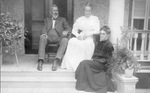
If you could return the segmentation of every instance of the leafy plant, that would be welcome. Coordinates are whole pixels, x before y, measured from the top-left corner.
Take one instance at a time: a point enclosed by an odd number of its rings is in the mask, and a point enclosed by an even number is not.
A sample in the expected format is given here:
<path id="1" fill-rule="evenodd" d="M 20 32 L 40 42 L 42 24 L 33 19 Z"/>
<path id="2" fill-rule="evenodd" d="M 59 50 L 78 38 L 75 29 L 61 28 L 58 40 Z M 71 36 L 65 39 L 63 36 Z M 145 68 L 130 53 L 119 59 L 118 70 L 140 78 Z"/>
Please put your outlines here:
<path id="1" fill-rule="evenodd" d="M 131 30 L 130 32 L 128 28 L 124 29 L 125 28 L 121 28 L 122 30 L 122 34 L 121 34 L 122 36 L 119 42 L 117 39 L 117 44 L 115 48 L 115 50 L 113 54 L 113 58 L 111 59 L 112 63 L 111 61 L 112 68 L 114 72 L 123 73 L 124 73 L 125 69 L 134 69 L 134 71 L 136 71 L 140 69 L 140 65 L 137 60 L 135 56 L 134 56 L 132 51 L 131 50 L 127 48 L 127 44 L 128 42 L 134 34 L 133 32 L 132 34 Z"/>
<path id="2" fill-rule="evenodd" d="M 22 45 L 22 38 L 24 37 L 24 33 L 23 24 L 22 20 L 18 20 L 16 19 L 11 15 L 9 15 L 11 14 L 7 12 L 5 13 L 1 13 L 0 18 L 1 16 L 0 29 L 0 42 L 2 42 L 3 47 L 4 45 L 5 50 L 4 52 L 6 53 L 13 54 L 18 51 L 19 51 L 19 47 L 23 46 Z"/>
<path id="3" fill-rule="evenodd" d="M 114 51 L 113 56 L 113 60 L 112 60 L 114 64 L 113 65 L 113 70 L 116 72 L 120 73 L 124 73 L 125 69 L 134 69 L 134 71 L 136 71 L 140 69 L 140 65 L 134 56 L 132 52 L 133 51 L 131 51 L 128 49 L 124 47 L 116 47 L 116 51 Z"/>
<path id="4" fill-rule="evenodd" d="M 18 52 L 23 48 L 21 48 L 23 44 L 23 40 L 25 37 L 23 36 L 27 34 L 25 33 L 28 32 L 24 30 L 23 24 L 23 20 L 21 20 L 15 19 L 12 15 L 11 16 L 9 12 L 5 12 L 7 13 L 1 13 L 0 18 L 1 16 L 0 27 L 0 39 L 1 47 L 3 47 L 3 49 L 1 48 L 2 49 L 4 54 L 15 54 L 16 60 L 18 65 L 19 65 L 18 62 L 17 52 Z"/>
<path id="5" fill-rule="evenodd" d="M 122 44 L 119 46 L 125 47 L 129 47 L 127 46 L 130 41 L 130 39 L 134 36 L 134 32 L 130 30 L 130 27 L 126 28 L 125 27 L 121 27 L 121 37 L 120 42 L 117 42 Z"/>

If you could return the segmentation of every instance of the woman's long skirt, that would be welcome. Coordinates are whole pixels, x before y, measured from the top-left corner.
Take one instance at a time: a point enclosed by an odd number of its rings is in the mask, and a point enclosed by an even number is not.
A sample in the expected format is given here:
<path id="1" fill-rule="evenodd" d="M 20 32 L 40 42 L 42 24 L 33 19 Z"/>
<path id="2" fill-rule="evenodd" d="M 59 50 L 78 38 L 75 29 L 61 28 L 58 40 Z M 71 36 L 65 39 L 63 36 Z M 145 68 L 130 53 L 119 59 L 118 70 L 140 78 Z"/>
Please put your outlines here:
<path id="1" fill-rule="evenodd" d="M 88 39 L 83 40 L 79 40 L 76 38 L 72 38 L 69 40 L 66 52 L 62 61 L 61 68 L 72 69 L 74 71 L 76 71 L 76 69 L 80 63 L 81 61 L 86 60 L 90 60 L 94 52 L 95 45 L 93 41 L 93 38 L 91 37 L 86 38 Z"/>
<path id="2" fill-rule="evenodd" d="M 105 65 L 101 63 L 96 61 L 85 60 L 81 62 L 78 67 L 75 73 L 75 77 L 77 80 L 76 85 L 76 89 L 79 90 L 90 92 L 105 93 L 107 93 L 107 90 L 112 91 L 114 91 L 114 87 L 113 82 L 112 82 L 110 77 L 108 77 L 110 76 L 106 74 L 106 69 L 107 69 Z"/>

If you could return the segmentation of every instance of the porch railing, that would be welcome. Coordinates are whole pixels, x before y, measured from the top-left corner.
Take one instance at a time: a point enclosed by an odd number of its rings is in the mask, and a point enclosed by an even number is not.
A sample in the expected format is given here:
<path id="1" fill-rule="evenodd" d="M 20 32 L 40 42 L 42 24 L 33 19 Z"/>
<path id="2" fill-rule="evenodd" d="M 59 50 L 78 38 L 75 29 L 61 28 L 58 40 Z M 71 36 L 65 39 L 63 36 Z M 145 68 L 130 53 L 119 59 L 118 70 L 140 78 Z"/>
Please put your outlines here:
<path id="1" fill-rule="evenodd" d="M 128 43 L 128 48 L 132 51 L 133 51 L 135 58 L 136 56 L 138 60 L 149 60 L 150 62 L 150 31 L 149 30 L 145 31 L 141 30 L 143 31 L 134 31 L 134 34 L 130 39 Z"/>

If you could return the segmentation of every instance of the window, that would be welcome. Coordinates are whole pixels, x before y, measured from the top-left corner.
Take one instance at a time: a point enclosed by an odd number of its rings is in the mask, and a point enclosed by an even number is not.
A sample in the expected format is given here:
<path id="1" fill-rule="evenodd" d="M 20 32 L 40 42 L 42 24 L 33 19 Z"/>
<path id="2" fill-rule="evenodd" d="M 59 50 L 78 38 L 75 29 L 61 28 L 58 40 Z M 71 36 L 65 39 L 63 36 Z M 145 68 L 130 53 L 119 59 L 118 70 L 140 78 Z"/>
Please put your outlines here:
<path id="1" fill-rule="evenodd" d="M 134 29 L 143 30 L 144 28 L 144 19 L 137 19 L 137 18 L 133 20 L 134 25 L 133 23 L 133 25 Z"/>
<path id="2" fill-rule="evenodd" d="M 132 5 L 132 13 L 131 20 L 132 18 L 131 23 L 131 27 L 132 31 L 135 31 L 135 33 L 137 36 L 136 46 L 135 44 L 134 46 L 135 38 L 132 40 L 132 51 L 135 45 L 137 49 L 137 51 L 141 51 L 141 50 L 145 52 L 143 53 L 148 53 L 144 51 L 147 51 L 150 44 L 149 43 L 150 27 L 150 0 L 133 0 Z M 145 45 L 142 45 L 143 44 Z"/>
<path id="3" fill-rule="evenodd" d="M 144 17 L 145 15 L 146 9 L 145 5 L 146 7 L 146 0 L 134 0 L 134 17 Z"/>
<path id="4" fill-rule="evenodd" d="M 148 25 L 148 30 L 150 30 L 150 5 L 149 6 L 149 14 Z M 150 3 L 150 1 L 148 2 Z"/>
<path id="5" fill-rule="evenodd" d="M 150 30 L 150 5 L 149 6 L 149 13 L 148 26 L 148 30 Z M 147 39 L 147 48 L 146 47 L 147 51 L 149 46 L 148 45 L 150 45 L 149 42 L 150 44 L 149 40 L 150 41 L 148 38 L 149 38 L 150 34 L 149 32 Z M 150 1 L 148 2 L 150 3 Z"/>
<path id="6" fill-rule="evenodd" d="M 132 12 L 133 10 L 132 14 L 133 12 L 132 17 L 132 25 L 131 26 L 133 30 L 150 30 L 150 0 L 133 0 L 133 8 Z"/>

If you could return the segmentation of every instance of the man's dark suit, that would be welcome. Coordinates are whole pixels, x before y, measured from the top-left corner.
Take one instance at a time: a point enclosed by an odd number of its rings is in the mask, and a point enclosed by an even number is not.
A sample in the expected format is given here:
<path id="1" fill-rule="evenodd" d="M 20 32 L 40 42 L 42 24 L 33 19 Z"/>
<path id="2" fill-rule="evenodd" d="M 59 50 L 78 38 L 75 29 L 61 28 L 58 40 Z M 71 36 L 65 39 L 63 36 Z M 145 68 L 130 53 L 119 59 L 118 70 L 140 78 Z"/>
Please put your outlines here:
<path id="1" fill-rule="evenodd" d="M 45 19 L 45 23 L 44 27 L 42 31 L 42 35 L 40 36 L 39 49 L 39 59 L 44 59 L 45 52 L 45 48 L 48 42 L 49 43 L 59 43 L 60 45 L 60 46 L 57 52 L 56 57 L 57 58 L 61 59 L 66 49 L 68 43 L 68 39 L 65 37 L 64 37 L 62 33 L 64 32 L 62 31 L 70 32 L 68 31 L 72 31 L 71 30 L 65 18 L 59 17 L 56 19 L 55 24 L 55 28 L 52 28 L 53 23 L 53 19 L 50 17 L 51 18 L 47 18 Z"/>

